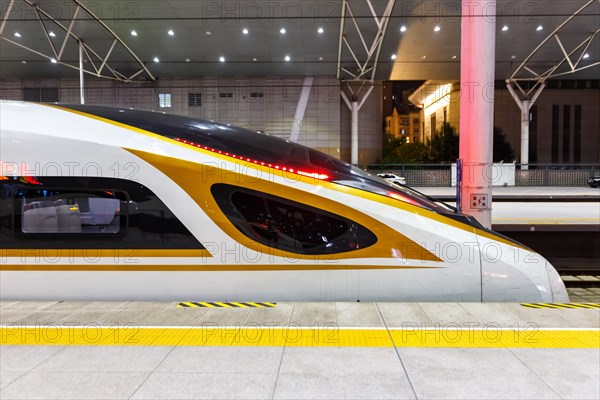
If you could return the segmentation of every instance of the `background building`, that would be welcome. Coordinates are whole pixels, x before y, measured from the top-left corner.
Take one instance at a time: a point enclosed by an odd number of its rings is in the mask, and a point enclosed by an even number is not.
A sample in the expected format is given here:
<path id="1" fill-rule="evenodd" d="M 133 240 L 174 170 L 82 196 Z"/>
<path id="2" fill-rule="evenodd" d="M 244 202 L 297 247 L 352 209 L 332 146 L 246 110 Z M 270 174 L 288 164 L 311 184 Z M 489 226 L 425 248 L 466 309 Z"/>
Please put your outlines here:
<path id="1" fill-rule="evenodd" d="M 458 129 L 460 121 L 459 106 L 460 108 L 460 85 L 456 82 L 432 81 L 427 81 L 414 92 L 410 95 L 409 100 L 416 106 L 420 108 L 420 118 L 422 122 L 421 139 L 424 142 L 432 137 L 433 134 L 441 129 L 443 123 L 447 123 Z"/>
<path id="2" fill-rule="evenodd" d="M 413 112 L 406 114 L 399 114 L 396 108 L 394 108 L 392 114 L 385 118 L 385 133 L 394 135 L 395 136 L 405 136 L 409 141 L 414 142 L 422 141 L 421 132 L 421 112 Z"/>
<path id="3" fill-rule="evenodd" d="M 556 164 L 565 164 L 596 163 L 600 162 L 600 114 L 597 109 L 600 102 L 600 80 L 553 80 L 544 90 L 530 111 L 530 130 L 529 163 Z M 411 102 L 420 107 L 423 124 L 423 139 L 429 139 L 434 132 L 439 131 L 443 122 L 447 122 L 458 130 L 460 125 L 460 86 L 458 82 L 427 81 L 410 96 Z M 503 81 L 497 81 L 494 91 L 495 112 L 494 126 L 502 130 L 514 150 L 518 163 L 521 149 L 521 131 L 520 110 L 508 91 Z"/>

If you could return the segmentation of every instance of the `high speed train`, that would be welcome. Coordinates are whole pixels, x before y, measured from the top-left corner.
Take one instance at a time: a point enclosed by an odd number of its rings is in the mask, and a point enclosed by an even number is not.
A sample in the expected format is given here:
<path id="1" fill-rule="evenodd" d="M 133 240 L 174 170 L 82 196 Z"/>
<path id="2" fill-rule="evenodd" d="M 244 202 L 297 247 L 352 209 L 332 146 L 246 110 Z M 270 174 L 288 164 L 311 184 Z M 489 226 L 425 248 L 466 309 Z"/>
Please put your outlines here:
<path id="1" fill-rule="evenodd" d="M 494 301 L 568 302 L 567 291 L 555 270 L 539 253 L 483 227 L 474 220 L 407 188 L 391 184 L 326 154 L 271 135 L 202 120 L 148 111 L 88 105 L 46 105 L 3 100 L 0 107 L 0 252 L 0 298 L 49 300 L 100 299 L 214 301 Z"/>

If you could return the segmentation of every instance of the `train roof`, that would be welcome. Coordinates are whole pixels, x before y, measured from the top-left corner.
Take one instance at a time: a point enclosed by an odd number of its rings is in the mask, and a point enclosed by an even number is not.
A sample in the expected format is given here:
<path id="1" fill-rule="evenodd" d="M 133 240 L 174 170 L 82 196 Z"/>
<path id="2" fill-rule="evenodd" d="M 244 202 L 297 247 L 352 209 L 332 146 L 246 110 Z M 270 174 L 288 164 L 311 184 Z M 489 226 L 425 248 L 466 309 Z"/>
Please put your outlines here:
<path id="1" fill-rule="evenodd" d="M 351 165 L 324 153 L 279 137 L 247 129 L 196 118 L 150 111 L 145 111 L 127 108 L 91 105 L 58 104 L 60 107 L 86 113 L 148 131 L 168 138 L 195 143 L 202 146 L 271 164 L 279 164 L 298 168 L 300 167 L 326 171 L 330 174 L 335 173 L 349 174 L 351 170 Z"/>

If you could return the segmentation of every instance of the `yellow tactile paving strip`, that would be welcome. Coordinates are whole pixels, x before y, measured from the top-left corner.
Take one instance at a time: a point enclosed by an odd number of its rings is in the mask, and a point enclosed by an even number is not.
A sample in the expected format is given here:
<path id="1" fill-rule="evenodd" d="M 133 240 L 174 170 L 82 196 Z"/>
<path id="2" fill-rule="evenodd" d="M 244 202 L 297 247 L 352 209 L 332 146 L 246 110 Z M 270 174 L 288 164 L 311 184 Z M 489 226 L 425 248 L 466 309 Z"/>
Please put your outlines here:
<path id="1" fill-rule="evenodd" d="M 182 302 L 177 305 L 178 308 L 269 308 L 276 307 L 276 303 L 270 302 Z"/>
<path id="2" fill-rule="evenodd" d="M 504 329 L 500 328 L 478 329 L 460 328 L 456 329 L 444 328 L 387 329 L 366 328 L 362 329 L 348 328 L 339 328 L 333 325 L 316 328 L 293 326 L 282 327 L 248 326 L 221 327 L 217 326 L 179 327 L 100 326 L 96 325 L 76 326 L 44 325 L 29 326 L 9 324 L 0 327 L 1 345 L 29 345 L 118 346 L 258 346 L 267 347 L 278 346 L 337 347 L 395 347 L 464 348 L 587 348 L 600 349 L 600 329 L 545 329 L 532 326 L 527 329 Z"/>
<path id="3" fill-rule="evenodd" d="M 521 303 L 522 306 L 529 308 L 538 308 L 538 309 L 542 308 L 561 309 L 594 308 L 600 308 L 600 303 Z"/>

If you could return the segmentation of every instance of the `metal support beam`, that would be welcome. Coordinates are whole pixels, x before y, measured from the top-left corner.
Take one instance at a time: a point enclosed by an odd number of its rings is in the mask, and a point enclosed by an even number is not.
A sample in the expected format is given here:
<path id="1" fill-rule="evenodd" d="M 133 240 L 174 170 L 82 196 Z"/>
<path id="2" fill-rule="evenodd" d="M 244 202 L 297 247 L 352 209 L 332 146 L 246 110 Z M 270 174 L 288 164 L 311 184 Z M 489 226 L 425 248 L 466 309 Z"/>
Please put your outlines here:
<path id="1" fill-rule="evenodd" d="M 359 102 L 358 93 L 353 93 L 349 86 L 352 96 L 350 100 L 343 91 L 340 92 L 343 100 L 351 112 L 351 164 L 355 166 L 359 164 L 359 132 L 358 128 L 359 116 L 359 111 L 363 106 L 375 87 L 371 85 L 360 101 Z"/>
<path id="2" fill-rule="evenodd" d="M 35 8 L 36 15 L 40 23 L 46 37 L 51 48 L 56 59 L 58 59 L 58 53 L 50 35 L 41 17 L 41 15 L 37 8 L 36 10 Z"/>
<path id="3" fill-rule="evenodd" d="M 527 170 L 529 159 L 529 134 L 530 110 L 545 87 L 545 83 L 547 79 L 568 75 L 600 65 L 600 61 L 586 65 L 581 65 L 586 52 L 593 42 L 600 34 L 600 29 L 586 33 L 586 38 L 569 52 L 559 37 L 560 31 L 591 5 L 600 0 L 590 0 L 572 14 L 555 29 L 531 52 L 506 81 L 507 87 L 511 95 L 521 110 L 521 148 L 520 155 L 521 169 Z M 537 73 L 528 63 L 543 47 L 552 43 L 552 38 L 560 49 L 563 57 L 550 68 L 542 73 Z M 525 82 L 529 83 L 534 82 L 533 86 L 528 85 L 526 89 L 520 84 Z M 568 66 L 568 70 L 559 70 L 566 62 Z"/>
<path id="4" fill-rule="evenodd" d="M 366 3 L 370 10 L 373 18 L 356 18 L 349 0 L 342 0 L 342 11 L 340 27 L 338 51 L 338 62 L 336 74 L 338 79 L 348 78 L 352 81 L 366 81 L 371 83 L 374 81 L 381 48 L 387 29 L 388 23 L 395 4 L 395 0 L 388 0 L 386 4 L 385 8 L 380 16 L 376 12 L 371 0 L 355 0 L 354 3 L 361 1 Z M 354 63 L 350 62 L 346 65 L 342 65 L 342 56 L 345 51 L 351 55 Z M 350 39 L 351 35 L 355 35 L 355 37 L 360 44 L 358 48 L 354 48 Z M 373 22 L 375 25 L 375 36 L 369 42 L 368 37 L 372 36 Z M 345 23 L 345 18 L 349 18 L 353 21 L 349 28 Z"/>
<path id="5" fill-rule="evenodd" d="M 57 57 L 56 60 L 60 61 L 65 48 L 70 36 L 72 35 L 72 29 L 77 18 L 78 13 L 80 9 L 79 5 L 75 9 L 74 14 L 67 30 L 62 44 Z M 37 5 L 33 5 L 36 10 L 38 9 Z M 62 26 L 62 23 L 61 25 L 58 26 Z"/>
<path id="6" fill-rule="evenodd" d="M 83 42 L 79 41 L 79 68 L 80 90 L 80 104 L 85 104 L 84 87 L 84 78 L 83 57 Z"/>
<path id="7" fill-rule="evenodd" d="M 521 142 L 520 161 L 522 170 L 528 170 L 529 154 L 529 136 L 530 114 L 530 109 L 535 103 L 545 87 L 544 83 L 535 86 L 535 91 L 529 96 L 521 97 L 514 88 L 512 84 L 507 84 L 507 87 L 511 95 L 517 104 L 521 111 Z M 514 85 L 518 85 L 515 82 Z"/>
<path id="8" fill-rule="evenodd" d="M 463 2 L 461 21 L 461 88 L 460 111 L 460 158 L 463 164 L 462 180 L 460 184 L 461 206 L 463 213 L 474 216 L 484 227 L 491 228 L 492 179 L 490 175 L 493 171 L 492 154 L 493 132 L 493 98 L 489 99 L 490 91 L 484 92 L 491 85 L 493 97 L 495 62 L 495 47 L 496 21 L 488 18 L 479 18 L 489 10 L 496 10 L 496 0 L 481 0 L 477 3 Z"/>
<path id="9" fill-rule="evenodd" d="M 297 142 L 306 109 L 310 95 L 313 81 L 313 77 L 305 77 L 304 79 L 300 97 L 297 104 L 296 110 L 292 127 L 290 135 L 290 141 Z"/>
<path id="10" fill-rule="evenodd" d="M 359 105 L 355 95 L 353 96 L 351 104 L 351 164 L 357 167 L 359 158 L 358 156 L 359 150 L 359 142 L 358 121 Z"/>
<path id="11" fill-rule="evenodd" d="M 1 36 L 3 32 L 7 21 L 10 14 L 12 10 L 15 0 L 11 0 L 7 8 L 7 10 L 0 25 L 0 34 Z"/>

